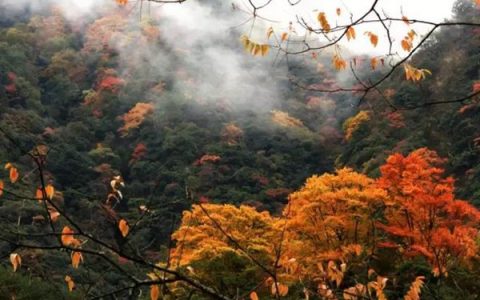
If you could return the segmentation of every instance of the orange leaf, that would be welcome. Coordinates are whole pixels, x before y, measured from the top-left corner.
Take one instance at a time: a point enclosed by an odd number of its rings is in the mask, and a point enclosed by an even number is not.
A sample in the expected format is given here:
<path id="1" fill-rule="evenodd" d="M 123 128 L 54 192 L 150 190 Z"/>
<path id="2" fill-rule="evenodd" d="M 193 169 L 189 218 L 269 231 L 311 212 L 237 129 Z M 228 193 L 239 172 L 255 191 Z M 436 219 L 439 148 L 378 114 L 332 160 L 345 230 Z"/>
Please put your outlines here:
<path id="1" fill-rule="evenodd" d="M 368 35 L 371 43 L 374 47 L 376 47 L 378 43 L 378 36 L 375 34 L 369 31 L 368 31 L 364 33 L 366 34 L 364 35 Z"/>
<path id="2" fill-rule="evenodd" d="M 16 272 L 17 268 L 21 266 L 21 256 L 16 253 L 11 253 L 10 256 L 10 261 L 13 267 L 14 272 Z"/>
<path id="3" fill-rule="evenodd" d="M 0 181 L 0 197 L 3 193 L 4 185 L 4 183 L 1 179 Z"/>
<path id="4" fill-rule="evenodd" d="M 281 40 L 282 42 L 286 40 L 287 40 L 288 36 L 288 33 L 285 32 L 281 34 Z"/>
<path id="5" fill-rule="evenodd" d="M 159 295 L 160 291 L 159 290 L 159 286 L 157 285 L 151 285 L 150 288 L 150 296 L 151 300 L 157 300 L 159 299 Z"/>
<path id="6" fill-rule="evenodd" d="M 55 191 L 54 187 L 50 184 L 45 187 L 46 194 L 49 199 L 52 200 L 52 199 L 54 195 Z"/>
<path id="7" fill-rule="evenodd" d="M 126 237 L 128 235 L 129 231 L 129 227 L 127 221 L 123 219 L 122 218 L 119 222 L 118 227 L 123 237 Z"/>
<path id="8" fill-rule="evenodd" d="M 409 40 L 405 39 L 404 38 L 401 42 L 402 49 L 405 51 L 410 52 L 412 48 L 413 45 L 412 44 Z"/>
<path id="9" fill-rule="evenodd" d="M 50 215 L 50 219 L 53 221 L 51 222 L 56 222 L 58 219 L 60 215 L 61 214 L 57 211 L 50 211 L 49 213 Z"/>
<path id="10" fill-rule="evenodd" d="M 17 169 L 16 168 L 12 166 L 10 169 L 10 175 L 9 173 L 10 179 L 10 180 L 13 184 L 14 183 L 18 180 L 19 174 Z"/>
<path id="11" fill-rule="evenodd" d="M 332 62 L 333 64 L 335 69 L 338 70 L 342 70 L 346 68 L 347 64 L 346 61 L 339 55 L 337 54 L 333 56 Z"/>
<path id="12" fill-rule="evenodd" d="M 65 282 L 67 283 L 68 289 L 71 292 L 75 288 L 75 284 L 70 276 L 66 275 L 65 278 Z"/>
<path id="13" fill-rule="evenodd" d="M 378 43 L 378 36 L 374 34 L 371 34 L 370 37 L 370 41 L 374 47 L 376 47 Z"/>
<path id="14" fill-rule="evenodd" d="M 271 289 L 272 296 L 277 294 L 277 285 L 278 287 L 278 295 L 283 297 L 287 295 L 289 290 L 288 286 L 280 283 L 274 284 L 276 283 L 273 283 Z"/>
<path id="15" fill-rule="evenodd" d="M 129 0 L 115 0 L 117 4 L 123 6 L 127 5 L 128 1 Z"/>
<path id="16" fill-rule="evenodd" d="M 375 70 L 377 66 L 378 62 L 377 58 L 373 57 L 371 60 L 371 66 L 372 70 Z"/>
<path id="17" fill-rule="evenodd" d="M 83 262 L 83 257 L 81 252 L 74 251 L 71 255 L 72 265 L 75 269 L 79 267 L 80 262 Z"/>
<path id="18" fill-rule="evenodd" d="M 14 166 L 10 163 L 6 163 L 5 166 L 5 170 L 7 170 L 11 168 L 12 167 Z"/>
<path id="19" fill-rule="evenodd" d="M 346 31 L 346 36 L 348 41 L 352 40 L 350 39 L 355 39 L 356 37 L 356 35 L 354 27 L 348 27 L 348 29 Z"/>
<path id="20" fill-rule="evenodd" d="M 250 300 L 259 300 L 259 298 L 256 292 L 254 291 L 250 293 Z"/>
<path id="21" fill-rule="evenodd" d="M 43 199 L 43 193 L 41 188 L 37 188 L 35 195 L 35 198 L 39 200 L 40 201 L 44 200 Z"/>
<path id="22" fill-rule="evenodd" d="M 328 33 L 331 29 L 330 25 L 327 20 L 324 12 L 320 12 L 317 17 L 318 21 L 319 21 L 321 26 L 324 31 Z"/>
<path id="23" fill-rule="evenodd" d="M 263 44 L 260 46 L 261 50 L 261 55 L 263 56 L 267 55 L 270 49 L 270 46 L 266 44 Z"/>
<path id="24" fill-rule="evenodd" d="M 74 231 L 67 226 L 65 226 L 62 231 L 61 241 L 64 246 L 68 246 L 74 243 L 74 239 L 75 240 L 73 235 Z"/>
<path id="25" fill-rule="evenodd" d="M 278 289 L 279 287 L 279 295 L 282 296 L 282 297 L 287 295 L 289 290 L 288 286 L 287 285 L 279 284 Z"/>
<path id="26" fill-rule="evenodd" d="M 405 16 L 402 16 L 402 18 L 403 22 L 407 25 L 410 25 L 409 19 Z"/>

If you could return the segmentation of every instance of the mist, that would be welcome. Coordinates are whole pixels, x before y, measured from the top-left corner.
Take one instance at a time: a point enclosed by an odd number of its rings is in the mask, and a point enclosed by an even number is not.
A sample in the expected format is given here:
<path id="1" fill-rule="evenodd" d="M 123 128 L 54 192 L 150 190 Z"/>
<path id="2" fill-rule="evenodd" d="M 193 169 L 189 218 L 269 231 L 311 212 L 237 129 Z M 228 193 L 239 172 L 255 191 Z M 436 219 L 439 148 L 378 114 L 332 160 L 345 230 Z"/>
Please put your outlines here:
<path id="1" fill-rule="evenodd" d="M 284 96 L 280 92 L 281 75 L 286 76 L 286 65 L 276 64 L 274 55 L 260 58 L 252 56 L 244 51 L 240 43 L 240 36 L 246 30 L 244 26 L 238 26 L 245 16 L 236 11 L 232 11 L 230 3 L 211 1 L 207 3 L 198 1 L 188 1 L 181 5 L 167 5 L 159 6 L 153 4 L 143 9 L 141 17 L 137 14 L 130 16 L 132 24 L 138 23 L 139 18 L 146 20 L 150 19 L 159 24 L 161 43 L 157 44 L 153 43 L 143 50 L 135 47 L 117 48 L 123 61 L 131 65 L 133 57 L 137 66 L 147 63 L 150 69 L 156 70 L 160 73 L 170 70 L 174 74 L 179 71 L 184 71 L 188 73 L 187 78 L 174 78 L 171 86 L 166 88 L 187 94 L 193 99 L 202 102 L 222 102 L 232 109 L 238 111 L 250 110 L 259 111 L 270 111 Z"/>
<path id="2" fill-rule="evenodd" d="M 165 89 L 199 103 L 222 105 L 234 113 L 251 112 L 267 114 L 274 109 L 281 109 L 282 105 L 292 96 L 288 79 L 289 71 L 284 54 L 278 54 L 274 48 L 266 57 L 255 57 L 244 51 L 240 42 L 241 34 L 249 34 L 260 43 L 267 43 L 266 30 L 268 25 L 257 19 L 253 27 L 251 21 L 245 22 L 251 16 L 244 11 L 234 8 L 230 2 L 222 1 L 204 1 L 190 0 L 181 4 L 158 4 L 147 2 L 131 4 L 120 8 L 111 0 L 96 1 L 54 0 L 29 1 L 25 0 L 0 0 L 0 5 L 6 15 L 25 14 L 48 14 L 54 9 L 61 12 L 67 21 L 86 30 L 95 22 L 104 17 L 119 15 L 126 21 L 123 38 L 111 38 L 108 45 L 118 53 L 116 70 L 119 76 L 128 81 L 134 69 L 138 78 L 148 78 L 159 84 L 165 83 Z M 138 39 L 148 40 L 149 38 L 141 28 L 146 23 L 153 24 L 159 32 L 159 39 L 140 46 L 130 39 L 126 32 L 135 32 Z M 324 79 L 320 73 L 315 72 L 316 64 L 310 62 L 302 67 L 313 75 L 308 79 L 320 81 Z M 347 71 L 335 75 L 337 81 L 347 85 L 351 78 Z M 162 97 L 156 94 L 136 101 L 162 102 Z M 290 63 L 295 63 L 297 68 L 303 64 L 303 57 L 290 57 Z M 325 58 L 319 58 L 323 65 L 330 64 L 331 53 L 327 52 Z M 330 108 L 324 112 L 334 116 L 334 111 Z"/>

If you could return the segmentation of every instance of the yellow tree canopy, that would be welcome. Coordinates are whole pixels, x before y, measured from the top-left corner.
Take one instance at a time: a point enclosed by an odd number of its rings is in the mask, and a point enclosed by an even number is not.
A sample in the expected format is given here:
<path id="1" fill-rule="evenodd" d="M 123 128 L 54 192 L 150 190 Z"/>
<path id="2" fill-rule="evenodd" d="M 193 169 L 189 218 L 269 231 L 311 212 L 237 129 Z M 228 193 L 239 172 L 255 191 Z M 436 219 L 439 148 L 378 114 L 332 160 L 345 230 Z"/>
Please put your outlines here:
<path id="1" fill-rule="evenodd" d="M 171 252 L 172 264 L 187 265 L 192 262 L 210 258 L 226 252 L 233 251 L 242 256 L 262 257 L 269 256 L 273 253 L 275 246 L 275 241 L 280 239 L 280 235 L 275 227 L 275 219 L 267 212 L 258 212 L 255 208 L 243 205 L 239 207 L 232 205 L 202 204 L 202 206 L 198 205 L 193 205 L 192 210 L 184 212 L 180 228 L 171 236 L 176 242 L 176 248 Z M 238 242 L 239 246 L 231 240 Z"/>
<path id="2" fill-rule="evenodd" d="M 284 214 L 287 218 L 286 242 L 284 259 L 297 262 L 303 274 L 307 273 L 314 274 L 318 272 L 317 266 L 319 262 L 330 260 L 345 260 L 351 255 L 359 255 L 362 250 L 362 246 L 373 245 L 374 241 L 374 224 L 375 214 L 378 210 L 383 208 L 386 197 L 385 191 L 377 187 L 374 180 L 347 168 L 336 170 L 336 174 L 328 174 L 310 177 L 303 188 L 290 195 L 288 204 L 284 210 Z"/>

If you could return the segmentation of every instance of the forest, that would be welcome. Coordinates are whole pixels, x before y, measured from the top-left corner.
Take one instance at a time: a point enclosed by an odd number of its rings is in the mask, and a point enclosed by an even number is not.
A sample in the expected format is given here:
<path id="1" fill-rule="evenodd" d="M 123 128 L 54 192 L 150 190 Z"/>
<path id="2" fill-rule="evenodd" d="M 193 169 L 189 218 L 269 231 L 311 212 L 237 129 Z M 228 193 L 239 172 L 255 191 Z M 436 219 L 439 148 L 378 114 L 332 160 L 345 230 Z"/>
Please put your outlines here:
<path id="1" fill-rule="evenodd" d="M 40 299 L 223 300 L 296 299 L 359 300 L 480 299 L 480 276 L 480 0 L 411 1 L 365 0 L 307 1 L 303 0 L 0 0 L 0 300 Z"/>

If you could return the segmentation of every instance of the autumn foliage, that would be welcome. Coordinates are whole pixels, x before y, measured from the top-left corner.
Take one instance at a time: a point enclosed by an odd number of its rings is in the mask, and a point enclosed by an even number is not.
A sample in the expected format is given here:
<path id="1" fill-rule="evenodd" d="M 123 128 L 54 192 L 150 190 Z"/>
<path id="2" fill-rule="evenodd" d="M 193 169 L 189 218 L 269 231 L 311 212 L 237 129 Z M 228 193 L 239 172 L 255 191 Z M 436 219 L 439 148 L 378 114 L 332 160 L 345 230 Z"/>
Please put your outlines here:
<path id="1" fill-rule="evenodd" d="M 376 186 L 375 181 L 350 169 L 339 169 L 336 174 L 328 174 L 310 177 L 302 189 L 290 195 L 288 204 L 284 210 L 284 216 L 288 218 L 286 235 L 288 241 L 284 255 L 286 260 L 295 259 L 298 264 L 299 276 L 305 275 L 310 276 L 319 270 L 315 262 L 333 260 L 346 260 L 353 255 L 359 255 L 363 250 L 369 251 L 364 247 L 373 243 L 375 227 L 372 222 L 375 218 L 375 214 L 383 205 L 387 201 L 386 192 Z"/>
<path id="2" fill-rule="evenodd" d="M 244 249 L 249 253 L 258 256 L 262 254 L 268 256 L 272 256 L 274 243 L 273 242 L 277 232 L 275 228 L 275 219 L 267 212 L 258 212 L 254 208 L 247 206 L 236 207 L 232 205 L 203 204 L 193 206 L 191 211 L 187 211 L 183 212 L 182 225 L 171 237 L 176 241 L 176 247 L 172 252 L 171 256 L 173 262 L 182 265 L 216 256 L 231 251 L 243 256 L 247 255 L 240 249 Z M 238 241 L 238 245 L 232 244 L 232 240 Z"/>
<path id="3" fill-rule="evenodd" d="M 172 259 L 184 266 L 190 266 L 228 252 L 245 257 L 255 266 L 260 259 L 267 268 L 273 269 L 277 260 L 277 277 L 279 284 L 292 285 L 300 281 L 313 283 L 317 288 L 316 292 L 325 297 L 333 295 L 337 289 L 344 290 L 344 299 L 358 299 L 352 296 L 374 296 L 379 299 L 387 299 L 384 289 L 388 288 L 388 278 L 376 274 L 373 270 L 369 271 L 369 283 L 350 286 L 344 284 L 349 268 L 365 259 L 375 259 L 380 252 L 387 251 L 402 261 L 417 257 L 422 258 L 430 265 L 433 276 L 448 276 L 448 270 L 458 264 L 469 266 L 471 260 L 478 256 L 477 236 L 480 223 L 480 211 L 466 202 L 455 198 L 453 178 L 443 176 L 444 170 L 440 167 L 444 161 L 433 151 L 422 147 L 406 156 L 397 153 L 390 156 L 382 167 L 380 179 L 373 179 L 347 168 L 337 170 L 335 174 L 313 175 L 300 190 L 291 194 L 281 216 L 276 217 L 247 206 L 236 207 L 231 205 L 203 204 L 194 205 L 191 211 L 184 212 L 181 226 L 173 235 L 176 245 L 172 252 Z M 413 279 L 404 299 L 419 299 L 424 280 L 423 275 Z M 195 269 L 197 275 L 202 271 Z"/>
<path id="4" fill-rule="evenodd" d="M 132 109 L 121 117 L 124 123 L 122 127 L 118 129 L 122 136 L 128 135 L 129 131 L 140 126 L 148 115 L 152 113 L 154 108 L 153 104 L 149 103 L 143 103 L 139 102 Z"/>
<path id="5" fill-rule="evenodd" d="M 354 132 L 365 122 L 369 120 L 370 120 L 370 113 L 367 111 L 360 111 L 354 116 L 350 118 L 345 121 L 343 127 L 345 134 L 345 139 L 348 140 L 352 137 Z"/>
<path id="6" fill-rule="evenodd" d="M 444 171 L 439 165 L 444 161 L 433 151 L 423 148 L 413 152 L 407 156 L 396 154 L 389 157 L 385 165 L 381 167 L 382 176 L 378 181 L 378 186 L 388 191 L 390 203 L 385 215 L 386 219 L 386 224 L 377 223 L 377 227 L 381 229 L 390 235 L 390 246 L 395 247 L 407 256 L 424 256 L 431 264 L 436 275 L 445 274 L 450 267 L 459 262 L 466 262 L 476 256 L 478 252 L 478 246 L 476 241 L 478 234 L 478 225 L 480 221 L 480 213 L 476 208 L 464 201 L 455 199 L 453 178 L 443 176 Z"/>

